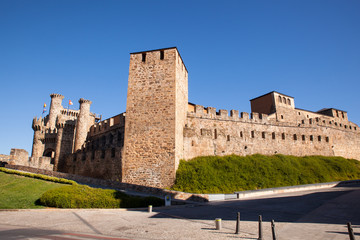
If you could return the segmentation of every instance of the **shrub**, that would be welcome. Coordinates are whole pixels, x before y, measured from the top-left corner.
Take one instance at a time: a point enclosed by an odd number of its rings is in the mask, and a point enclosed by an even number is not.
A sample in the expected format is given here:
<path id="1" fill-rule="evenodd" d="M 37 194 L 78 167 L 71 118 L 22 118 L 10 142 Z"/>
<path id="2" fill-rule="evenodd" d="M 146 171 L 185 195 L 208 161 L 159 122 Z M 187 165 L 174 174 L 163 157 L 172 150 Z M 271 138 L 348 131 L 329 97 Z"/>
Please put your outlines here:
<path id="1" fill-rule="evenodd" d="M 119 191 L 107 189 L 92 188 L 88 186 L 84 185 L 74 185 L 70 186 L 65 186 L 48 191 L 43 194 L 39 200 L 40 204 L 50 207 L 65 208 L 118 208 L 145 207 L 149 205 L 158 206 L 163 205 L 163 200 L 153 197 L 135 197 L 127 195 Z"/>
<path id="2" fill-rule="evenodd" d="M 6 173 L 11 174 L 15 174 L 21 176 L 33 178 L 49 181 L 57 183 L 70 184 L 74 185 L 77 184 L 75 181 L 62 178 L 53 177 L 45 175 L 39 174 L 30 173 L 13 170 L 8 169 L 1 167 L 0 166 L 0 171 Z"/>
<path id="3" fill-rule="evenodd" d="M 188 161 L 181 160 L 177 171 L 175 185 L 171 188 L 174 190 L 197 193 L 231 193 L 235 191 L 261 189 L 266 188 L 297 185 L 326 182 L 359 179 L 360 177 L 360 162 L 356 160 L 347 159 L 340 157 L 308 156 L 304 157 L 300 157 L 280 155 L 267 156 L 257 154 L 244 157 L 233 155 L 223 156 L 225 157 L 216 156 L 198 157 Z"/>

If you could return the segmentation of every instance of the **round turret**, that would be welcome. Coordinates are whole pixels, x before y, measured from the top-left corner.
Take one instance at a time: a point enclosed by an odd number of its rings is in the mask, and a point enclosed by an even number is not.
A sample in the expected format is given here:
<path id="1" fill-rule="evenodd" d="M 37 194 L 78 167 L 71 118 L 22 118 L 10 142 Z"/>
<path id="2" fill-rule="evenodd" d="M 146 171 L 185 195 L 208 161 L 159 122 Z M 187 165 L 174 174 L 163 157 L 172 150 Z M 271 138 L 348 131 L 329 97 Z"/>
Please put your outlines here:
<path id="1" fill-rule="evenodd" d="M 64 97 L 63 95 L 54 93 L 50 95 L 51 99 L 50 109 L 49 114 L 49 118 L 47 124 L 47 126 L 51 129 L 55 129 L 56 119 L 62 108 L 62 101 Z"/>
<path id="2" fill-rule="evenodd" d="M 85 142 L 87 135 L 88 132 L 91 125 L 91 120 L 92 118 L 90 114 L 90 106 L 92 102 L 88 100 L 81 98 L 79 101 L 80 107 L 80 111 L 79 115 L 77 119 L 76 129 L 75 140 L 74 151 L 80 150 L 82 146 Z"/>

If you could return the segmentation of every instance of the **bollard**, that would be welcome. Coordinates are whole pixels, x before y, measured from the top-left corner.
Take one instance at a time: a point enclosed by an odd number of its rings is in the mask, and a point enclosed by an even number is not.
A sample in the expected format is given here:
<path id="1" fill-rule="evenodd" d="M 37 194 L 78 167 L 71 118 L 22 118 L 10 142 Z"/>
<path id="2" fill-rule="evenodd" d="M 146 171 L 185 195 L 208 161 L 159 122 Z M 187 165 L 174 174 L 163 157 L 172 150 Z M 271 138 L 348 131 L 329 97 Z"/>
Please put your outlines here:
<path id="1" fill-rule="evenodd" d="M 351 223 L 352 222 L 349 222 L 347 223 L 348 229 L 350 240 L 355 240 L 355 238 Z"/>
<path id="2" fill-rule="evenodd" d="M 238 212 L 237 215 L 236 227 L 236 231 L 235 234 L 240 234 L 240 212 Z"/>
<path id="3" fill-rule="evenodd" d="M 221 226 L 222 228 L 221 223 L 221 218 L 216 218 L 215 221 L 216 230 L 221 230 Z"/>
<path id="4" fill-rule="evenodd" d="M 259 235 L 258 240 L 262 240 L 262 217 L 263 216 L 259 215 Z"/>
<path id="5" fill-rule="evenodd" d="M 151 213 L 152 213 L 152 205 L 149 205 L 148 208 L 148 212 Z"/>
<path id="6" fill-rule="evenodd" d="M 276 238 L 275 225 L 274 220 L 271 220 L 272 235 L 273 240 L 276 240 Z"/>

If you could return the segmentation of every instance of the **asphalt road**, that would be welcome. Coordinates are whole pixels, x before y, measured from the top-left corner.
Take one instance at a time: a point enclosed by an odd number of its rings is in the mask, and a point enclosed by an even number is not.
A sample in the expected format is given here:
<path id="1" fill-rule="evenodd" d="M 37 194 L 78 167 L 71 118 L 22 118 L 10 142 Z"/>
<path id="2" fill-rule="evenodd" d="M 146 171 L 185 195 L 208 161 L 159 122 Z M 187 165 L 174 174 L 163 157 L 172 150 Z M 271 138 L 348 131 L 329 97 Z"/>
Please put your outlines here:
<path id="1" fill-rule="evenodd" d="M 344 240 L 349 239 L 346 226 L 346 222 L 351 222 L 354 228 L 355 236 L 360 238 L 360 184 L 353 184 L 333 188 L 272 195 L 243 200 L 225 201 L 194 205 L 176 206 L 165 208 L 156 208 L 153 213 L 149 213 L 144 210 L 127 211 L 119 209 L 52 209 L 9 211 L 0 211 L 0 239 L 62 239 L 112 239 L 116 240 L 127 239 L 217 239 L 258 239 L 258 216 L 263 215 L 263 225 L 264 239 L 271 239 L 270 219 L 275 219 L 277 239 L 329 239 Z M 240 235 L 235 235 L 235 221 L 237 212 L 241 213 Z M 222 230 L 215 230 L 214 218 L 222 218 Z"/>

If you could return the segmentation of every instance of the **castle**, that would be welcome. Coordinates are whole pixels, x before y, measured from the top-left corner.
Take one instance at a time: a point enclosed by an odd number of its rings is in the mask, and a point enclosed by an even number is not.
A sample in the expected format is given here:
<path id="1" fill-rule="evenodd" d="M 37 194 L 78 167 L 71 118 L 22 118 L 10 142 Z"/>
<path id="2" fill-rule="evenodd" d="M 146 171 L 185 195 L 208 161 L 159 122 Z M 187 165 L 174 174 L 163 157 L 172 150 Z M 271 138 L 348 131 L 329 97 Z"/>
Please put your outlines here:
<path id="1" fill-rule="evenodd" d="M 173 184 L 180 159 L 188 160 L 197 156 L 238 154 L 245 155 L 258 153 L 263 154 L 283 154 L 300 156 L 309 155 L 341 156 L 360 160 L 360 132 L 357 125 L 349 121 L 345 111 L 331 108 L 314 112 L 295 108 L 294 98 L 274 91 L 251 100 L 251 114 L 235 110 L 227 111 L 188 103 L 188 73 L 176 47 L 142 52 L 130 53 L 130 60 L 126 112 L 102 121 L 95 114 L 90 112 L 91 100 L 79 99 L 80 110 L 68 110 L 62 106 L 63 95 L 51 94 L 51 102 L 49 114 L 44 118 L 34 118 L 32 126 L 34 133 L 32 156 L 25 165 L 51 169 L 58 171 L 154 187 L 168 187 Z"/>

